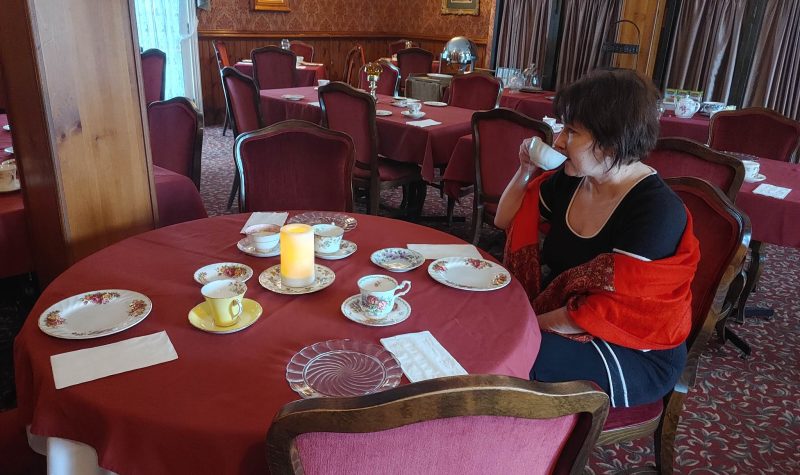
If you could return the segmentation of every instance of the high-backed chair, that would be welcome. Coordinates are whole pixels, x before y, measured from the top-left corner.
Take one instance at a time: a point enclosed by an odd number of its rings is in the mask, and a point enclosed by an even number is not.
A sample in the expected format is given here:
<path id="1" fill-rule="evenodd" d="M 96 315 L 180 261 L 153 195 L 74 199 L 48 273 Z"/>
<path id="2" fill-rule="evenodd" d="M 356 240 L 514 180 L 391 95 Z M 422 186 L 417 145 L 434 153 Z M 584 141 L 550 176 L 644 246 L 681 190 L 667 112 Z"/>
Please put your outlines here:
<path id="1" fill-rule="evenodd" d="M 218 68 L 221 72 L 223 68 L 231 66 L 230 59 L 225 42 L 221 40 L 214 40 L 212 44 L 214 48 L 216 60 L 217 60 Z M 222 135 L 225 136 L 226 130 L 230 127 L 229 118 L 226 110 L 226 114 L 224 120 Z"/>
<path id="2" fill-rule="evenodd" d="M 258 88 L 253 78 L 243 74 L 234 68 L 226 67 L 221 71 L 223 90 L 226 102 L 226 108 L 231 124 L 231 128 L 235 137 L 241 134 L 262 128 L 264 124 L 260 108 L 260 96 Z M 227 206 L 230 210 L 239 188 L 240 178 L 239 174 L 235 173 L 232 187 Z"/>
<path id="3" fill-rule="evenodd" d="M 499 107 L 499 103 L 503 88 L 502 84 L 500 80 L 490 75 L 481 73 L 471 72 L 470 73 L 455 75 L 451 81 L 449 88 L 449 94 L 450 96 L 449 105 L 474 110 L 487 110 Z"/>
<path id="4" fill-rule="evenodd" d="M 259 90 L 288 88 L 295 87 L 296 83 L 296 54 L 290 50 L 285 50 L 276 46 L 265 46 L 267 47 L 258 48 L 251 50 L 251 59 L 253 63 L 253 78 L 257 85 Z"/>
<path id="5" fill-rule="evenodd" d="M 390 62 L 384 60 L 378 61 L 378 62 L 383 68 L 378 80 L 376 92 L 380 94 L 395 96 L 398 94 L 399 82 L 400 74 L 399 69 Z M 359 89 L 369 90 L 369 84 L 366 72 L 361 69 L 359 73 Z"/>
<path id="6" fill-rule="evenodd" d="M 666 178 L 670 187 L 680 196 L 693 218 L 695 235 L 699 241 L 701 257 L 691 286 L 692 298 L 692 327 L 686 342 L 688 351 L 687 362 L 674 389 L 661 400 L 649 404 L 627 408 L 612 408 L 597 445 L 634 440 L 653 434 L 657 468 L 661 474 L 673 474 L 675 437 L 688 390 L 695 384 L 699 360 L 717 321 L 729 286 L 738 272 L 738 265 L 744 257 L 750 237 L 750 222 L 746 215 L 741 214 L 719 189 L 698 178 Z"/>
<path id="7" fill-rule="evenodd" d="M 712 115 L 709 131 L 709 143 L 712 148 L 722 151 L 742 153 L 775 160 L 796 163 L 800 160 L 800 122 L 785 117 L 771 109 L 756 107 L 732 111 L 722 111 Z"/>
<path id="8" fill-rule="evenodd" d="M 365 62 L 365 58 L 363 48 L 359 45 L 355 45 L 347 54 L 345 62 L 345 67 L 343 76 L 344 82 L 352 86 L 356 85 L 358 82 L 359 73 Z"/>
<path id="9" fill-rule="evenodd" d="M 410 40 L 406 39 L 400 39 L 390 43 L 389 47 L 390 55 L 396 55 L 400 50 L 405 49 L 411 47 L 418 47 L 420 46 L 418 42 L 414 42 Z"/>
<path id="10" fill-rule="evenodd" d="M 418 212 L 420 193 L 424 193 L 424 183 L 421 177 L 419 165 L 415 163 L 396 162 L 379 156 L 378 136 L 375 118 L 375 102 L 369 94 L 357 90 L 346 84 L 339 82 L 333 82 L 318 89 L 323 119 L 323 125 L 331 129 L 346 133 L 352 138 L 355 148 L 355 165 L 353 169 L 353 181 L 354 187 L 366 190 L 368 195 L 368 214 L 378 214 L 381 189 L 402 186 L 410 192 L 406 203 L 414 212 Z"/>
<path id="11" fill-rule="evenodd" d="M 487 111 L 475 112 L 472 117 L 473 140 L 475 149 L 475 196 L 473 200 L 472 227 L 471 235 L 473 244 L 478 244 L 484 219 L 489 223 L 493 223 L 500 197 L 519 166 L 519 148 L 524 139 L 537 136 L 550 146 L 553 142 L 552 129 L 545 123 L 528 117 L 509 109 L 498 108 Z"/>
<path id="12" fill-rule="evenodd" d="M 203 116 L 192 101 L 184 97 L 176 97 L 166 101 L 158 101 L 148 104 L 148 117 L 151 152 L 153 164 L 188 177 L 192 180 L 198 190 L 200 189 L 202 145 L 203 139 Z"/>
<path id="13" fill-rule="evenodd" d="M 312 62 L 314 57 L 314 47 L 307 43 L 301 41 L 295 40 L 290 41 L 290 51 L 294 52 L 296 56 L 302 56 L 306 62 Z"/>
<path id="14" fill-rule="evenodd" d="M 468 375 L 428 380 L 361 397 L 308 399 L 291 402 L 282 408 L 274 418 L 267 435 L 266 450 L 270 472 L 274 475 L 310 473 L 367 474 L 384 472 L 414 474 L 431 473 L 448 475 L 469 473 L 538 474 L 581 474 L 608 409 L 608 397 L 587 382 L 541 383 L 498 375 Z"/>
<path id="15" fill-rule="evenodd" d="M 240 212 L 294 209 L 337 211 L 352 211 L 353 203 L 352 177 L 354 158 L 353 141 L 347 134 L 330 130 L 309 122 L 297 120 L 287 120 L 262 129 L 239 135 L 235 143 L 235 156 L 240 182 Z"/>
<path id="16" fill-rule="evenodd" d="M 433 53 L 429 51 L 416 47 L 400 49 L 397 53 L 397 62 L 400 72 L 401 90 L 405 90 L 405 82 L 410 74 L 428 73 L 432 72 Z"/>
<path id="17" fill-rule="evenodd" d="M 164 100 L 165 89 L 166 59 L 166 55 L 163 51 L 156 49 L 149 49 L 141 53 L 142 77 L 146 104 L 150 104 L 151 102 Z"/>

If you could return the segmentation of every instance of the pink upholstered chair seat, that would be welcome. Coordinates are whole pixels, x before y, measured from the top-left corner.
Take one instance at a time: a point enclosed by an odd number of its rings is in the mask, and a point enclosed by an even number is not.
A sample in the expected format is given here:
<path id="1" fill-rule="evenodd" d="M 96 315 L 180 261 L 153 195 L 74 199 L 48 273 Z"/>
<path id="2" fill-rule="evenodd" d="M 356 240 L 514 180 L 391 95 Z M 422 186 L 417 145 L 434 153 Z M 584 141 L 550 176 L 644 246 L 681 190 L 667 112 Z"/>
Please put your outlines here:
<path id="1" fill-rule="evenodd" d="M 419 166 L 416 164 L 399 162 L 383 159 L 379 159 L 378 165 L 379 181 L 393 181 L 398 180 L 411 179 L 419 175 Z M 356 167 L 354 170 L 354 177 L 364 180 L 369 180 L 371 171 Z"/>
<path id="2" fill-rule="evenodd" d="M 663 402 L 659 400 L 652 403 L 643 405 L 625 408 L 626 407 L 611 407 L 603 429 L 605 431 L 617 429 L 657 419 L 660 415 L 663 409 Z"/>

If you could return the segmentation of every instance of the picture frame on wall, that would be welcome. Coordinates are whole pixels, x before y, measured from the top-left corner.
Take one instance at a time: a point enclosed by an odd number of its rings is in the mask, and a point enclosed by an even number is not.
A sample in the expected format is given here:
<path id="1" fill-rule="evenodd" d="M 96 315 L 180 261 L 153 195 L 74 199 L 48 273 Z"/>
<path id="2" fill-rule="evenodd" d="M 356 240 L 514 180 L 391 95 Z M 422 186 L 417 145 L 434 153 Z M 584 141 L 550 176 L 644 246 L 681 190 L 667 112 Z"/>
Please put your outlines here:
<path id="1" fill-rule="evenodd" d="M 253 10 L 258 11 L 282 11 L 286 12 L 290 11 L 289 0 L 253 0 Z"/>
<path id="2" fill-rule="evenodd" d="M 479 0 L 442 0 L 442 6 L 441 13 L 444 14 L 469 15 L 479 15 Z"/>

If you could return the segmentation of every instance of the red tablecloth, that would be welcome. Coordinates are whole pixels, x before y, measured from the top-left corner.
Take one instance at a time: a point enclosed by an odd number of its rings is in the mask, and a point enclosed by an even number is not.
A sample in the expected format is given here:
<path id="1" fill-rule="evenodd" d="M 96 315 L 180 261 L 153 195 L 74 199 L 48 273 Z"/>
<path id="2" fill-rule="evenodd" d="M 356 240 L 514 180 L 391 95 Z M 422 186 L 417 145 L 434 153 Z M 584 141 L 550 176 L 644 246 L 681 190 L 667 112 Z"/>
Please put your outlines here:
<path id="1" fill-rule="evenodd" d="M 263 441 L 273 415 L 283 404 L 299 398 L 285 382 L 285 367 L 294 353 L 309 344 L 330 339 L 348 338 L 378 343 L 380 338 L 428 329 L 470 374 L 495 373 L 526 378 L 538 351 L 540 336 L 535 317 L 522 287 L 514 280 L 507 288 L 492 292 L 468 292 L 445 287 L 429 278 L 426 265 L 395 277 L 412 281 L 412 290 L 405 298 L 413 308 L 411 318 L 397 325 L 379 328 L 362 326 L 344 318 L 339 308 L 344 299 L 358 292 L 356 280 L 366 274 L 386 272 L 370 263 L 369 255 L 377 249 L 409 243 L 457 243 L 463 241 L 442 232 L 406 222 L 356 214 L 358 226 L 344 236 L 358 245 L 357 253 L 341 261 L 317 261 L 337 272 L 334 285 L 319 292 L 300 296 L 278 295 L 259 287 L 257 275 L 266 268 L 279 263 L 279 257 L 260 259 L 242 254 L 235 246 L 247 214 L 200 220 L 142 234 L 109 247 L 75 264 L 45 289 L 15 342 L 15 365 L 19 407 L 34 434 L 61 437 L 84 442 L 98 450 L 100 466 L 121 473 L 267 473 Z M 144 321 L 124 332 L 94 340 L 61 340 L 46 335 L 37 328 L 38 315 L 49 306 L 78 292 L 116 287 L 142 292 L 153 301 L 153 311 Z M 244 262 L 256 271 L 245 297 L 258 301 L 265 311 L 259 321 L 242 332 L 226 335 L 206 334 L 192 327 L 186 319 L 190 308 L 203 301 L 192 275 L 200 266 L 223 261 Z M 54 389 L 50 355 L 105 344 L 166 330 L 177 352 L 178 360 L 58 390 Z"/>
<path id="2" fill-rule="evenodd" d="M 682 137 L 691 139 L 704 144 L 708 143 L 709 135 L 709 127 L 710 121 L 709 117 L 699 114 L 695 114 L 692 118 L 684 119 L 676 117 L 672 111 L 666 111 L 662 116 L 660 120 L 660 137 Z"/>
<path id="3" fill-rule="evenodd" d="M 406 125 L 410 120 L 399 113 L 406 109 L 391 106 L 392 97 L 379 95 L 378 109 L 390 110 L 394 113 L 390 116 L 376 118 L 379 140 L 379 152 L 393 160 L 422 164 L 422 178 L 432 182 L 434 178 L 434 168 L 448 163 L 459 138 L 471 131 L 471 118 L 474 111 L 455 107 L 434 107 L 423 105 L 422 109 L 427 115 L 423 118 L 436 120 L 442 124 L 423 128 Z M 319 101 L 317 91 L 310 87 L 303 88 L 261 90 L 261 102 L 262 114 L 267 125 L 289 119 L 300 119 L 320 123 L 321 119 L 321 108 L 310 103 Z M 281 98 L 285 94 L 299 94 L 305 96 L 302 101 L 291 101 Z"/>
<path id="4" fill-rule="evenodd" d="M 750 216 L 752 231 L 752 239 L 778 245 L 800 248 L 800 165 L 766 159 L 760 159 L 760 173 L 766 176 L 765 180 L 759 183 L 743 183 L 736 200 L 737 207 Z M 763 183 L 788 188 L 792 190 L 783 200 L 752 193 L 754 189 Z"/>
<path id="5" fill-rule="evenodd" d="M 316 85 L 319 79 L 328 79 L 327 72 L 325 65 L 317 66 L 307 65 L 297 69 L 297 86 L 312 86 Z M 253 75 L 253 64 L 249 62 L 238 62 L 233 66 L 242 73 L 252 77 Z"/>

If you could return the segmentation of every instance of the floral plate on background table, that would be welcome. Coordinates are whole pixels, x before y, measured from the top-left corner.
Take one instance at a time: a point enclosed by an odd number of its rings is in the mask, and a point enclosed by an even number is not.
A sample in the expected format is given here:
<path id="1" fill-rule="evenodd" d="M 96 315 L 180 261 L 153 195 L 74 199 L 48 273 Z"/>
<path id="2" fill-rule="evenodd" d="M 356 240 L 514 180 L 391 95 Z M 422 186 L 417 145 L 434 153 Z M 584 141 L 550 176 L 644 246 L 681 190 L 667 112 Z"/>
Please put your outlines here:
<path id="1" fill-rule="evenodd" d="M 511 274 L 500 265 L 484 259 L 457 257 L 448 257 L 433 261 L 428 268 L 428 273 L 436 281 L 453 288 L 474 291 L 490 291 L 499 289 L 508 285 L 511 281 Z"/>
<path id="2" fill-rule="evenodd" d="M 45 333 L 58 338 L 71 339 L 86 339 L 100 337 L 120 332 L 135 325 L 148 316 L 152 309 L 152 303 L 150 299 L 141 293 L 120 289 L 105 289 L 79 294 L 65 299 L 51 306 L 43 312 L 38 321 L 39 328 Z"/>
<path id="3" fill-rule="evenodd" d="M 259 276 L 259 282 L 263 287 L 276 293 L 290 295 L 298 295 L 316 292 L 329 286 L 335 281 L 335 273 L 329 268 L 315 263 L 315 280 L 311 285 L 300 287 L 290 287 L 283 284 L 281 280 L 280 271 L 280 265 L 273 266 L 263 271 Z"/>
<path id="4" fill-rule="evenodd" d="M 357 225 L 357 220 L 353 217 L 346 214 L 331 212 L 314 211 L 298 214 L 288 219 L 287 223 L 292 224 L 296 223 L 305 224 L 312 226 L 316 224 L 334 224 L 342 228 L 346 231 L 352 231 Z"/>
<path id="5" fill-rule="evenodd" d="M 226 262 L 207 265 L 197 270 L 194 274 L 194 280 L 199 283 L 204 285 L 210 282 L 226 279 L 231 279 L 240 282 L 245 282 L 251 278 L 253 274 L 253 270 L 249 266 L 238 263 Z"/>
<path id="6" fill-rule="evenodd" d="M 330 340 L 305 347 L 292 357 L 286 368 L 286 378 L 291 388 L 303 398 L 360 396 L 377 392 L 398 386 L 403 373 L 399 363 L 391 353 L 381 346 L 371 343 L 349 340 Z"/>
<path id="7" fill-rule="evenodd" d="M 395 272 L 406 272 L 414 269 L 422 265 L 425 260 L 422 254 L 416 251 L 404 248 L 386 248 L 374 252 L 370 257 L 372 263 L 387 270 Z"/>

